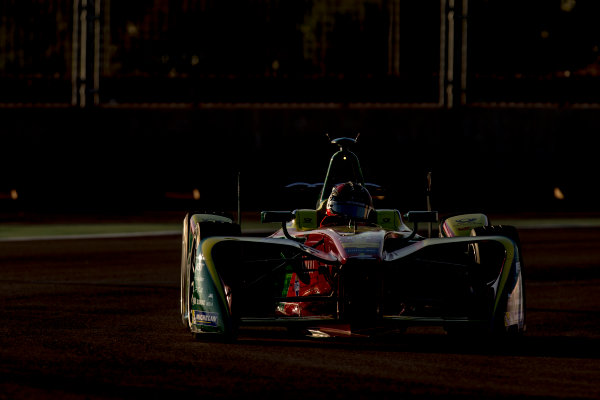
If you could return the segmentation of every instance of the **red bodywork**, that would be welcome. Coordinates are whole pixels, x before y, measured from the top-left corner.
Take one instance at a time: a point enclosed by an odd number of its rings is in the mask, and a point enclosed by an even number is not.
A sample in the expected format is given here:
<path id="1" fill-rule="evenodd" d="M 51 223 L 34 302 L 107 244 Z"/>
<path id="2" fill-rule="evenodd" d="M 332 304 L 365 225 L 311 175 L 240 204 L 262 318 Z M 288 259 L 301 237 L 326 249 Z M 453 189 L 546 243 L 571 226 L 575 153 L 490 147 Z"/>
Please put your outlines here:
<path id="1" fill-rule="evenodd" d="M 386 233 L 382 228 L 365 225 L 360 225 L 349 227 L 345 226 L 323 227 L 304 235 L 291 228 L 288 232 L 293 236 L 306 238 L 305 245 L 327 253 L 334 253 L 342 265 L 352 258 L 365 259 L 381 262 L 382 258 L 384 240 Z M 290 297 L 315 296 L 328 296 L 333 295 L 336 283 L 327 278 L 334 275 L 332 269 L 338 267 L 322 263 L 316 260 L 307 260 L 305 266 L 308 276 L 300 277 L 294 271 L 291 275 L 286 296 Z M 277 309 L 277 314 L 281 316 L 295 316 L 295 317 L 333 314 L 337 311 L 331 307 L 333 303 L 305 302 L 282 302 Z M 278 237 L 283 236 L 282 232 L 278 232 L 271 237 Z"/>

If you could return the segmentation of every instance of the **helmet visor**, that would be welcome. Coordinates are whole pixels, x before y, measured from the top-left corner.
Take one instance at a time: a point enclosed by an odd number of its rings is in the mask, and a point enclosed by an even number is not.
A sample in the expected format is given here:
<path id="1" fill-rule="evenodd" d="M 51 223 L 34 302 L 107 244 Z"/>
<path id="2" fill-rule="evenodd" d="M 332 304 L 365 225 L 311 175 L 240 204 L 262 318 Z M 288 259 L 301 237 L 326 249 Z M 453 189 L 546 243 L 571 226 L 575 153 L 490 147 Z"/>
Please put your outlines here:
<path id="1" fill-rule="evenodd" d="M 331 211 L 337 215 L 342 215 L 350 218 L 357 219 L 367 219 L 371 209 L 370 205 L 362 204 L 362 203 L 346 201 L 347 202 L 331 201 L 328 206 Z"/>

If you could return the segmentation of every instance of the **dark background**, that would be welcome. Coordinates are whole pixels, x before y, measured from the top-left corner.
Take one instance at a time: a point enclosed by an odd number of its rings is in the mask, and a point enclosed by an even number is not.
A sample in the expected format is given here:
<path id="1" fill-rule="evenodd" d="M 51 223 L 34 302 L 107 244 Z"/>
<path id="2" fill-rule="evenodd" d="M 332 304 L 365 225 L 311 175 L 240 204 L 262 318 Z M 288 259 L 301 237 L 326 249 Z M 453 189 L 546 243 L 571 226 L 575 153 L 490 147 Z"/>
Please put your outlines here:
<path id="1" fill-rule="evenodd" d="M 474 209 L 486 212 L 549 212 L 597 211 L 597 128 L 600 115 L 598 83 L 598 0 L 494 0 L 252 1 L 88 0 L 84 11 L 83 0 L 0 0 L 0 221 L 85 221 L 125 214 L 119 221 L 140 221 L 131 214 L 181 221 L 189 208 L 235 209 L 238 171 L 244 211 L 314 206 L 316 194 L 297 193 L 283 198 L 281 188 L 291 181 L 320 182 L 333 148 L 324 135 L 361 137 L 355 150 L 362 161 L 366 180 L 387 186 L 386 203 L 403 210 L 425 207 L 426 172 L 433 172 L 433 207 L 443 212 Z M 329 398 L 347 394 L 356 398 L 434 398 L 598 398 L 598 246 L 597 227 L 540 226 L 535 229 L 519 226 L 527 297 L 527 332 L 523 338 L 492 347 L 452 340 L 441 332 L 421 330 L 382 340 L 308 341 L 281 334 L 251 331 L 235 344 L 193 342 L 179 315 L 181 237 L 177 234 L 134 238 L 55 240 L 10 238 L 0 241 L 2 309 L 0 325 L 0 398 L 134 398 L 163 396 Z M 562 201 L 553 195 L 556 187 L 565 195 Z"/>
<path id="2" fill-rule="evenodd" d="M 598 1 L 498 1 L 350 1 L 335 5 L 322 1 L 262 1 L 228 4 L 218 1 L 173 2 L 164 0 L 125 2 L 90 0 L 85 10 L 80 0 L 18 1 L 1 0 L 0 9 L 5 29 L 0 32 L 0 206 L 7 216 L 31 210 L 89 212 L 203 208 L 235 210 L 238 172 L 244 209 L 313 207 L 317 194 L 294 193 L 288 203 L 281 187 L 294 181 L 322 182 L 329 157 L 335 149 L 325 137 L 360 136 L 357 151 L 367 180 L 386 187 L 386 200 L 379 205 L 404 209 L 425 207 L 426 173 L 433 172 L 433 207 L 443 211 L 595 211 L 599 199 L 593 188 L 597 169 L 595 160 L 600 98 L 598 90 L 600 31 L 594 19 L 600 9 Z M 555 187 L 564 194 L 564 200 L 554 197 Z M 194 188 L 201 198 L 193 200 Z"/>

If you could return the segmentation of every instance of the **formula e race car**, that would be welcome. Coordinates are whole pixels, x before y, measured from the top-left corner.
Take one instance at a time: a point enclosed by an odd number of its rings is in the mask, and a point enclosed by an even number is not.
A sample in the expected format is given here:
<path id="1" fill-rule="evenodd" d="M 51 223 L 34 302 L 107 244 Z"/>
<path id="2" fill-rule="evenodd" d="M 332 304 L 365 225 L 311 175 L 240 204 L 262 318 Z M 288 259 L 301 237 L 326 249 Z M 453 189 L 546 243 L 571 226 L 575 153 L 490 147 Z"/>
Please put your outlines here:
<path id="1" fill-rule="evenodd" d="M 358 158 L 349 148 L 357 140 L 343 137 L 331 141 L 340 148 L 332 156 L 315 208 L 290 211 L 262 211 L 261 218 L 263 223 L 280 222 L 282 228 L 266 237 L 242 236 L 239 224 L 222 215 L 207 213 L 186 215 L 183 223 L 181 271 L 181 319 L 196 339 L 235 339 L 241 327 L 253 325 L 286 327 L 292 331 L 314 336 L 365 335 L 399 331 L 415 325 L 441 326 L 450 334 L 485 336 L 520 335 L 525 329 L 525 299 L 519 238 L 515 227 L 490 225 L 486 215 L 479 213 L 455 215 L 440 219 L 436 211 L 412 211 L 402 215 L 397 209 L 375 209 L 365 183 Z M 440 229 L 436 237 L 427 237 L 419 233 L 419 224 L 433 224 Z"/>

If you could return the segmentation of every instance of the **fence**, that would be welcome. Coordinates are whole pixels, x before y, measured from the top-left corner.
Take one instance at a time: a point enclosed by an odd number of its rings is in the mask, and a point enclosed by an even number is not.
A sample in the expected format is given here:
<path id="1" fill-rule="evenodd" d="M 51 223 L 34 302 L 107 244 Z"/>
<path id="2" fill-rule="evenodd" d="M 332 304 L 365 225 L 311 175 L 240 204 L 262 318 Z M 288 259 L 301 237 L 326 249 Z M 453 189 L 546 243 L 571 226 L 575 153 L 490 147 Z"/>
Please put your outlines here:
<path id="1" fill-rule="evenodd" d="M 600 2 L 589 0 L 550 2 L 542 0 L 448 0 L 290 1 L 264 0 L 232 3 L 213 0 L 189 0 L 177 3 L 166 0 L 137 1 L 85 0 L 0 0 L 0 103 L 29 105 L 112 106 L 151 103 L 184 103 L 188 104 L 245 102 L 256 103 L 384 103 L 427 104 L 448 107 L 486 103 L 598 103 L 600 29 L 594 19 L 600 10 Z"/>

